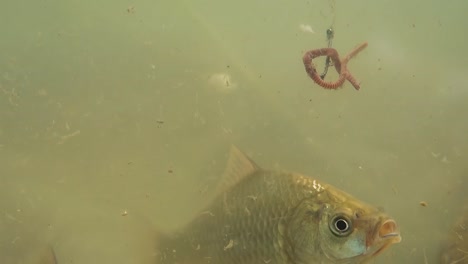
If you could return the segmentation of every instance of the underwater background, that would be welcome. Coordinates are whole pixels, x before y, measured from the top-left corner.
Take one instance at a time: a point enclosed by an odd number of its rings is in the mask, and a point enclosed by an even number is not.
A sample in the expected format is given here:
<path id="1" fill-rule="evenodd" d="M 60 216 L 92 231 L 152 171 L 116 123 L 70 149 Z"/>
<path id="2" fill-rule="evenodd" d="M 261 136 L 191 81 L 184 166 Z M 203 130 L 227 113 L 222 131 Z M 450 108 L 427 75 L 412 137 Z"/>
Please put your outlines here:
<path id="1" fill-rule="evenodd" d="M 402 241 L 375 259 L 374 263 L 439 263 L 439 252 L 465 203 L 468 177 L 468 39 L 466 35 L 468 1 L 283 1 L 207 1 L 161 1 L 19 0 L 3 2 L 0 13 L 0 263 L 32 263 L 45 244 L 53 246 L 59 263 L 143 263 L 151 253 L 156 230 L 171 230 L 186 224 L 209 199 L 223 171 L 231 144 L 237 145 L 262 167 L 301 172 L 327 182 L 387 211 L 400 225 Z M 366 40 L 369 46 L 348 64 L 348 68 L 362 84 L 358 92 L 348 83 L 340 90 L 326 90 L 313 83 L 305 72 L 302 57 L 307 50 L 327 47 L 326 30 L 332 26 L 334 33 L 333 46 L 343 55 Z M 335 70 L 330 68 L 327 79 L 337 79 Z M 324 60 L 314 60 L 322 70 Z"/>

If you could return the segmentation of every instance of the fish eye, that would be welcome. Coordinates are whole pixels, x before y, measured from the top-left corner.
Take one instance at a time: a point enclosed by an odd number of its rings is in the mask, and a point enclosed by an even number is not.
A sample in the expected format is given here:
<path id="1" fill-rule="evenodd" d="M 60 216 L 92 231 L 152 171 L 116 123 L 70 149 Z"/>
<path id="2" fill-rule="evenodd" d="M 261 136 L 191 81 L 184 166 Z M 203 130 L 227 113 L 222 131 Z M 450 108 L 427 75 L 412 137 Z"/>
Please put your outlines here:
<path id="1" fill-rule="evenodd" d="M 340 236 L 346 236 L 350 234 L 352 229 L 351 225 L 351 221 L 346 216 L 342 215 L 338 215 L 334 217 L 333 217 L 329 225 L 331 230 L 335 235 Z"/>

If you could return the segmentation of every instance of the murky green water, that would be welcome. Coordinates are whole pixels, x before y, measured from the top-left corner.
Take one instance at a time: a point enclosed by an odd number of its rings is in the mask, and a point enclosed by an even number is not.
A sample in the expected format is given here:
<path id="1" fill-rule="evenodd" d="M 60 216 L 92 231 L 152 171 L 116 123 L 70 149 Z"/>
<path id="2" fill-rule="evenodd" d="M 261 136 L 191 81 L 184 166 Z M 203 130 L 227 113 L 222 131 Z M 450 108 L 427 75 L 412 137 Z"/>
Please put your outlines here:
<path id="1" fill-rule="evenodd" d="M 464 1 L 437 2 L 417 1 L 283 1 L 67 1 L 32 1 L 20 0 L 1 4 L 0 18 L 0 263 L 34 263 L 35 256 L 47 243 L 54 247 L 59 263 L 146 263 L 152 252 L 153 230 L 175 228 L 186 223 L 208 198 L 223 169 L 230 144 L 236 144 L 264 167 L 297 171 L 316 176 L 376 205 L 383 206 L 400 224 L 403 240 L 377 259 L 374 263 L 438 263 L 438 251 L 460 207 L 468 177 L 467 155 L 468 147 L 468 60 L 465 11 L 468 7 Z M 348 84 L 340 91 L 328 91 L 318 87 L 307 76 L 301 62 L 305 50 L 326 47 L 325 30 L 332 25 L 336 32 L 333 45 L 342 55 L 363 41 L 369 41 L 369 47 L 350 62 L 349 69 L 362 84 L 358 93 Z M 300 24 L 309 25 L 315 33 L 301 31 Z"/>

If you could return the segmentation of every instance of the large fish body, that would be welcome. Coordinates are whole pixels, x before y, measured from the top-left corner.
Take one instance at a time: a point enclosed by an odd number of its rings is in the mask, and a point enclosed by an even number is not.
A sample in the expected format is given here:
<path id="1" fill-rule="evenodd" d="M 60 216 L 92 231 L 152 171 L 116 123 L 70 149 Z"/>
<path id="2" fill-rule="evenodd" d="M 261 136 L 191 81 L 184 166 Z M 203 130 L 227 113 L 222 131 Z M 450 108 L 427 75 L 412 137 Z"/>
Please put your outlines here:
<path id="1" fill-rule="evenodd" d="M 207 263 L 222 264 L 273 264 L 346 263 L 363 263 L 371 259 L 394 243 L 398 243 L 401 239 L 396 223 L 379 209 L 364 203 L 332 186 L 300 174 L 270 171 L 261 169 L 236 148 L 232 147 L 228 165 L 217 195 L 211 204 L 183 229 L 178 232 L 161 236 L 158 242 L 158 264 L 203 264 Z"/>

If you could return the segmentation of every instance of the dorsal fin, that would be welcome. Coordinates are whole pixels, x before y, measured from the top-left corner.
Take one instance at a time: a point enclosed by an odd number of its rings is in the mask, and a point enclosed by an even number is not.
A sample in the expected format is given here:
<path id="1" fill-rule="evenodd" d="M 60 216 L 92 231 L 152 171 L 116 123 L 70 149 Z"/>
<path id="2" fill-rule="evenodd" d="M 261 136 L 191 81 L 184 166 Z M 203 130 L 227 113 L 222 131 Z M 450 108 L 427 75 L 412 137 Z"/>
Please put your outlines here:
<path id="1" fill-rule="evenodd" d="M 49 246 L 48 245 L 40 255 L 39 264 L 57 264 L 57 260 L 53 248 Z"/>
<path id="2" fill-rule="evenodd" d="M 252 174 L 256 171 L 260 169 L 250 158 L 235 146 L 231 144 L 230 152 L 226 168 L 223 175 L 220 183 L 217 188 L 217 193 L 223 192 L 229 189 L 234 186 L 242 180 Z"/>

